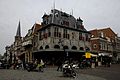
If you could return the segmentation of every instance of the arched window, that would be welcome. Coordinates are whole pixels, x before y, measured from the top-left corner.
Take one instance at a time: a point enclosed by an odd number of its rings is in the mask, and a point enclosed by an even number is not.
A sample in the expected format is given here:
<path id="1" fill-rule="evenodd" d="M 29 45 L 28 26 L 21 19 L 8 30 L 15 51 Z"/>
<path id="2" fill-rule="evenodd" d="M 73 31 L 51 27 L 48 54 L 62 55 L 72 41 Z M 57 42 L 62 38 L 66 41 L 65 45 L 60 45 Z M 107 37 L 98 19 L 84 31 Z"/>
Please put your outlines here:
<path id="1" fill-rule="evenodd" d="M 68 49 L 68 46 L 64 46 L 63 49 Z"/>
<path id="2" fill-rule="evenodd" d="M 48 49 L 50 47 L 47 45 L 46 44 L 45 49 Z"/>
<path id="3" fill-rule="evenodd" d="M 77 50 L 77 47 L 76 46 L 72 46 L 73 51 L 74 50 Z"/>
<path id="4" fill-rule="evenodd" d="M 41 45 L 40 50 L 44 48 L 42 47 Z"/>
<path id="5" fill-rule="evenodd" d="M 80 47 L 80 50 L 84 50 L 84 48 L 82 47 Z"/>
<path id="6" fill-rule="evenodd" d="M 56 49 L 60 49 L 60 46 L 59 45 L 55 45 L 54 48 Z"/>
<path id="7" fill-rule="evenodd" d="M 90 48 L 88 47 L 86 47 L 86 51 L 90 51 Z"/>

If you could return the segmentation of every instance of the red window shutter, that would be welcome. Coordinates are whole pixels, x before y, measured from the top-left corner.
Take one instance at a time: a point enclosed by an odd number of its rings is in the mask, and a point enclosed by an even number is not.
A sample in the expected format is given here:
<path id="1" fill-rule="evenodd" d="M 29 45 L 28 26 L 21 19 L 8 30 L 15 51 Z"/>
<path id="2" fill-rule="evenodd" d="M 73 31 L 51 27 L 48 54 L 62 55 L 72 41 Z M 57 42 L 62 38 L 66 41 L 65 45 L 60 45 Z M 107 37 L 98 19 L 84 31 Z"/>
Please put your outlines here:
<path id="1" fill-rule="evenodd" d="M 83 42 L 84 41 L 84 37 L 82 37 Z"/>
<path id="2" fill-rule="evenodd" d="M 79 36 L 79 40 L 82 40 L 82 36 Z"/>

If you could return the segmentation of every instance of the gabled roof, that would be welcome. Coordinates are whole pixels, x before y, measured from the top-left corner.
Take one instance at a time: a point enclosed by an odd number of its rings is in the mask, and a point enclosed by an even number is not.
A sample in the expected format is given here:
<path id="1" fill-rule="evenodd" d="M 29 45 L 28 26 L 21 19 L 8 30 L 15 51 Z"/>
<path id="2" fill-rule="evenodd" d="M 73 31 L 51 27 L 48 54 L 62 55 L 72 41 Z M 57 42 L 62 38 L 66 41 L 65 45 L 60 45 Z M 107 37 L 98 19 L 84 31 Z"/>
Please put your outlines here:
<path id="1" fill-rule="evenodd" d="M 109 26 L 108 28 L 98 29 L 98 31 L 104 31 L 104 32 L 108 31 L 112 32 L 113 35 L 117 36 L 117 35 Z"/>
<path id="2" fill-rule="evenodd" d="M 28 30 L 28 32 L 25 37 L 30 36 L 33 34 L 36 34 L 38 30 L 42 27 L 42 25 L 38 23 L 35 23 L 32 28 Z"/>
<path id="3" fill-rule="evenodd" d="M 109 31 L 107 30 L 111 31 L 114 35 L 118 35 L 109 27 L 108 28 L 96 29 L 91 30 L 88 32 L 97 31 Z"/>
<path id="4" fill-rule="evenodd" d="M 89 32 L 95 35 L 95 36 L 99 36 L 99 33 L 103 32 L 101 33 L 103 33 L 105 37 L 116 38 L 114 37 L 118 35 L 116 34 L 115 33 L 109 26 L 108 28 L 98 29 L 90 30 Z"/>
<path id="5" fill-rule="evenodd" d="M 38 23 L 35 23 L 32 28 L 32 34 L 38 33 L 37 32 L 41 27 L 42 29 L 42 25 Z"/>

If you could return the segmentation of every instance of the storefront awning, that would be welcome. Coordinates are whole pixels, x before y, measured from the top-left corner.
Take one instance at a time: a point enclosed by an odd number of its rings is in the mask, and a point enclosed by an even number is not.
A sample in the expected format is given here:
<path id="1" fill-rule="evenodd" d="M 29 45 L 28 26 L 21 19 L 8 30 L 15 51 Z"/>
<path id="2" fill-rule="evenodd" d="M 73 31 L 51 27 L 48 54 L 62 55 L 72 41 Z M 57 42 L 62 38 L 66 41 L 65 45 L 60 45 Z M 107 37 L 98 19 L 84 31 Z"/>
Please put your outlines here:
<path id="1" fill-rule="evenodd" d="M 107 56 L 112 57 L 111 53 L 100 53 L 97 55 L 102 56 Z"/>

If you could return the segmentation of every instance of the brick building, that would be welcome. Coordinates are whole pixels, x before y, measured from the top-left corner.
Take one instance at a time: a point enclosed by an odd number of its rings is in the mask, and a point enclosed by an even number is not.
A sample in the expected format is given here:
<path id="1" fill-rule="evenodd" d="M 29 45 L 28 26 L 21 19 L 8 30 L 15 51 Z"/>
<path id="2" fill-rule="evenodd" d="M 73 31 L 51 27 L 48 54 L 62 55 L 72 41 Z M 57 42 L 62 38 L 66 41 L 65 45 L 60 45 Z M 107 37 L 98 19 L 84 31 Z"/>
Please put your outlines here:
<path id="1" fill-rule="evenodd" d="M 114 33 L 116 32 L 112 32 L 114 31 L 110 28 L 104 28 L 102 29 L 98 29 L 92 30 L 90 31 L 91 35 L 91 46 L 92 44 L 91 48 L 93 52 L 94 53 L 98 54 L 99 56 L 99 54 L 105 56 L 103 55 L 113 56 L 113 59 L 116 59 L 117 53 L 116 46 L 117 40 L 116 42 L 117 38 L 117 34 Z"/>

